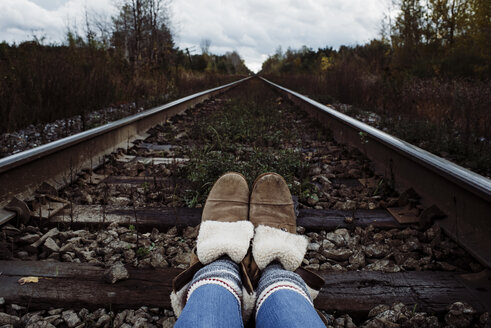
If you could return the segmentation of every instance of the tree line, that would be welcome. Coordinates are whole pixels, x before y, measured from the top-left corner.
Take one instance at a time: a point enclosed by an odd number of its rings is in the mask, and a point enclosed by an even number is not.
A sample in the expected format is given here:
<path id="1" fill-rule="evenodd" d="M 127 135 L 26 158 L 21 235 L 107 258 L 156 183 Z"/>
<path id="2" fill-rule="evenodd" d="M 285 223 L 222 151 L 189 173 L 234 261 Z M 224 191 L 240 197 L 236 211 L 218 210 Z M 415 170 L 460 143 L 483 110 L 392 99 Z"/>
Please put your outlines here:
<path id="1" fill-rule="evenodd" d="M 391 10 L 398 13 L 393 19 L 389 12 L 383 20 L 380 37 L 362 45 L 320 48 L 316 50 L 305 47 L 296 50 L 288 48 L 285 52 L 280 48 L 264 62 L 260 73 L 295 90 L 305 93 L 325 103 L 339 102 L 381 114 L 390 132 L 404 139 L 451 158 L 480 172 L 491 174 L 491 51 L 491 2 L 487 0 L 399 0 Z"/>
<path id="2" fill-rule="evenodd" d="M 158 104 L 176 97 L 233 80 L 236 76 L 251 74 L 244 62 L 236 52 L 230 52 L 223 55 L 216 55 L 206 52 L 199 54 L 191 54 L 175 45 L 169 17 L 169 3 L 165 0 L 122 0 L 117 15 L 108 20 L 86 13 L 84 33 L 68 28 L 65 41 L 61 44 L 45 44 L 43 39 L 38 38 L 18 44 L 0 43 L 0 117 L 0 133 L 16 130 L 30 124 L 39 124 L 74 115 L 82 115 L 82 121 L 89 112 L 108 106 L 129 102 L 136 102 L 136 108 Z"/>
<path id="3" fill-rule="evenodd" d="M 344 55 L 355 55 L 369 61 L 372 66 L 367 68 L 372 72 L 389 69 L 392 73 L 420 77 L 466 77 L 488 79 L 491 74 L 491 2 L 484 0 L 400 0 L 397 4 L 399 13 L 395 19 L 390 19 L 390 13 L 386 14 L 381 27 L 380 37 L 364 45 L 351 47 L 342 46 L 336 51 L 329 47 L 315 51 L 305 46 L 298 50 L 288 49 L 285 53 L 280 48 L 263 63 L 262 70 L 264 74 L 315 72 L 324 72 L 342 59 Z"/>

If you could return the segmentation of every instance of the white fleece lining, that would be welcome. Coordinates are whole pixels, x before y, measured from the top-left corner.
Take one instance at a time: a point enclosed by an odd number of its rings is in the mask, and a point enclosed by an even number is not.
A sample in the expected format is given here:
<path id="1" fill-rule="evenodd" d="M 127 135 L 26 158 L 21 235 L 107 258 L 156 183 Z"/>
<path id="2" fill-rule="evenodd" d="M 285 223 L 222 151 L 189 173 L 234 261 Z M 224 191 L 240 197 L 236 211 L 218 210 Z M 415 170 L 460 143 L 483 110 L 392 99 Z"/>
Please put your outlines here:
<path id="1" fill-rule="evenodd" d="M 208 220 L 202 222 L 197 239 L 197 255 L 201 263 L 208 264 L 224 255 L 228 255 L 234 262 L 239 263 L 242 261 L 246 254 L 250 244 L 250 241 L 254 233 L 254 228 L 252 222 L 243 220 L 234 222 L 224 222 Z"/>
<path id="2" fill-rule="evenodd" d="M 186 302 L 186 299 L 187 291 L 189 287 L 190 283 L 188 283 L 182 288 L 178 291 L 173 291 L 170 296 L 172 308 L 177 319 L 181 314 L 183 309 Z"/>
<path id="3" fill-rule="evenodd" d="M 263 225 L 259 225 L 256 229 L 253 242 L 252 249 L 254 259 L 261 271 L 270 263 L 275 260 L 278 260 L 286 270 L 293 271 L 297 269 L 301 264 L 305 255 L 308 243 L 308 239 L 304 236 L 290 233 L 279 229 Z"/>
<path id="4" fill-rule="evenodd" d="M 312 288 L 307 285 L 307 290 L 308 290 L 312 300 L 315 300 L 317 297 L 320 291 L 318 290 L 316 290 Z"/>
<path id="5" fill-rule="evenodd" d="M 246 323 L 249 319 L 254 310 L 256 301 L 256 293 L 254 292 L 250 295 L 245 288 L 246 287 L 242 287 L 242 312 L 243 322 Z"/>

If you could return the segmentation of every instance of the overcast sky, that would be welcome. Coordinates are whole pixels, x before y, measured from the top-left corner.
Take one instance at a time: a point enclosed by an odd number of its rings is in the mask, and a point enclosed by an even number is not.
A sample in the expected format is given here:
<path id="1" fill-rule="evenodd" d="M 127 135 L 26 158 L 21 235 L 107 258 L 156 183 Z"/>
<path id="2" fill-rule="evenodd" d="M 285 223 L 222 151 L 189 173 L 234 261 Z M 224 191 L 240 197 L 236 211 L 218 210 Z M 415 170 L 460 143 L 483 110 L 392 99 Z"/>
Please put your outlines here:
<path id="1" fill-rule="evenodd" d="M 172 0 L 171 9 L 172 24 L 177 45 L 182 48 L 194 46 L 195 54 L 200 52 L 200 41 L 208 38 L 211 42 L 210 52 L 220 54 L 234 50 L 238 51 L 250 69 L 256 71 L 260 69 L 262 62 L 280 46 L 285 50 L 289 47 L 298 48 L 304 45 L 316 49 L 320 47 L 361 44 L 379 35 L 380 22 L 390 0 Z M 113 4 L 118 0 L 0 0 L 0 40 L 15 42 L 31 39 L 34 34 L 40 37 L 45 36 L 48 42 L 61 42 L 64 38 L 67 26 L 83 26 L 85 7 L 90 14 L 94 12 L 109 17 L 117 12 Z"/>

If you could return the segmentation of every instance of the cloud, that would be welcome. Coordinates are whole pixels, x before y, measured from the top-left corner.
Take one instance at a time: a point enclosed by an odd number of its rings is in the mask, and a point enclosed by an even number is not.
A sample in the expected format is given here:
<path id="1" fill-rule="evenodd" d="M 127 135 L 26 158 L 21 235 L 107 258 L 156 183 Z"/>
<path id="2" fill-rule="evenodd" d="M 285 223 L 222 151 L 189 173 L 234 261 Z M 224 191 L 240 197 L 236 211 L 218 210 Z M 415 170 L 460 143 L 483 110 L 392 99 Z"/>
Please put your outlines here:
<path id="1" fill-rule="evenodd" d="M 199 53 L 199 45 L 202 39 L 211 39 L 210 52 L 221 53 L 235 50 L 239 52 L 249 67 L 255 71 L 259 70 L 263 61 L 280 46 L 284 49 L 289 47 L 298 48 L 305 45 L 314 49 L 319 47 L 361 44 L 377 36 L 382 16 L 388 0 L 199 0 L 171 0 L 171 16 L 176 36 L 176 44 L 182 48 L 193 46 Z M 77 25 L 80 30 L 83 25 L 85 8 L 90 12 L 103 12 L 109 15 L 117 13 L 112 0 L 0 0 L 0 38 L 9 42 L 27 40 L 33 31 L 46 35 L 49 41 L 61 42 L 64 38 L 67 26 Z"/>
<path id="2" fill-rule="evenodd" d="M 103 12 L 113 13 L 115 10 L 110 1 L 101 0 L 21 0 L 2 0 L 0 3 L 0 40 L 4 40 L 8 42 L 18 42 L 32 39 L 33 35 L 40 37 L 46 36 L 46 42 L 63 42 L 68 27 L 82 31 L 85 20 L 85 10 L 89 13 L 94 12 L 104 13 Z"/>
<path id="3" fill-rule="evenodd" d="M 0 38 L 10 42 L 24 40 L 30 37 L 34 33 L 45 32 L 43 33 L 57 34 L 59 26 L 62 22 L 55 17 L 51 17 L 50 12 L 34 3 L 26 0 L 4 0 L 0 2 Z"/>
<path id="4" fill-rule="evenodd" d="M 385 7 L 384 0 L 277 0 L 226 1 L 220 0 L 196 1 L 192 0 L 173 0 L 173 6 L 174 16 L 179 26 L 179 43 L 188 46 L 192 44 L 199 45 L 201 39 L 211 39 L 210 51 L 214 52 L 227 50 L 237 50 L 246 61 L 247 65 L 255 71 L 259 70 L 262 62 L 280 46 L 284 49 L 289 47 L 298 48 L 304 45 L 315 49 L 319 47 L 332 46 L 336 48 L 343 44 L 350 45 L 363 43 L 377 36 L 380 21 Z"/>

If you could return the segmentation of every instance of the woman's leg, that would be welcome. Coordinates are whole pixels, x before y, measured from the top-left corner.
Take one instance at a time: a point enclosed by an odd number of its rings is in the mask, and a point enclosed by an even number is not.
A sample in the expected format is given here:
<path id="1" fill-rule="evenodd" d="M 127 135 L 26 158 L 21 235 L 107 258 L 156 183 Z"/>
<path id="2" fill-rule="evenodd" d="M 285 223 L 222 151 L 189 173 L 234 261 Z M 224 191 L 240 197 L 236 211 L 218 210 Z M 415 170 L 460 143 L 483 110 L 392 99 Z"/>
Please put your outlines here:
<path id="1" fill-rule="evenodd" d="M 187 302 L 181 315 L 176 323 L 175 327 L 209 327 L 213 328 L 230 327 L 243 327 L 241 308 L 242 291 L 242 287 L 238 265 L 232 261 L 227 257 L 222 257 L 199 270 L 195 275 L 188 289 Z"/>
<path id="2" fill-rule="evenodd" d="M 293 272 L 285 270 L 279 263 L 272 263 L 265 268 L 260 279 L 257 291 L 256 314 L 256 327 L 306 327 L 311 328 L 326 327 L 314 308 L 309 292 L 305 283 L 299 275 Z"/>

